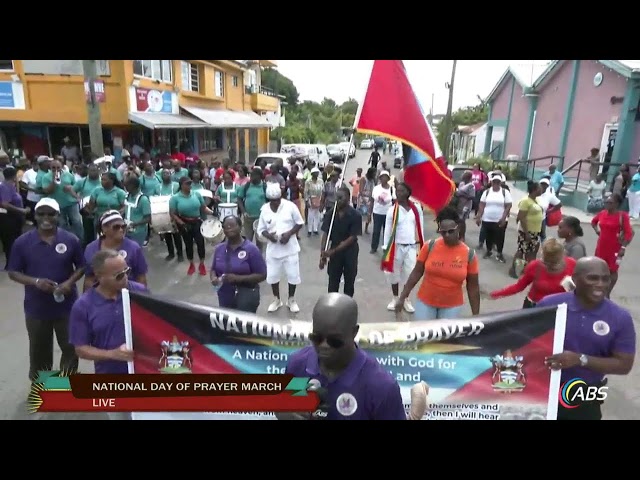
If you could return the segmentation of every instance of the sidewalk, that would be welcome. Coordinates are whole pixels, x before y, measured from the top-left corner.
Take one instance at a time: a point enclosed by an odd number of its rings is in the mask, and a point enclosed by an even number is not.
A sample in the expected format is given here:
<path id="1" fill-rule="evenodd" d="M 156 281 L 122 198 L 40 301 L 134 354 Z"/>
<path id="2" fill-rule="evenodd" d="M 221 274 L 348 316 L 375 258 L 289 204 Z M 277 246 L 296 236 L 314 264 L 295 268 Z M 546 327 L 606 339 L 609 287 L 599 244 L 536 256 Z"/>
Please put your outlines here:
<path id="1" fill-rule="evenodd" d="M 563 215 L 576 217 L 582 224 L 590 224 L 593 217 L 593 215 L 573 207 L 563 205 L 562 210 Z M 518 205 L 520 201 L 527 196 L 526 192 L 513 186 L 513 182 L 507 182 L 513 199 L 513 205 L 511 211 L 511 216 L 517 216 L 518 212 Z M 640 226 L 640 220 L 631 220 L 631 224 L 635 226 Z"/>

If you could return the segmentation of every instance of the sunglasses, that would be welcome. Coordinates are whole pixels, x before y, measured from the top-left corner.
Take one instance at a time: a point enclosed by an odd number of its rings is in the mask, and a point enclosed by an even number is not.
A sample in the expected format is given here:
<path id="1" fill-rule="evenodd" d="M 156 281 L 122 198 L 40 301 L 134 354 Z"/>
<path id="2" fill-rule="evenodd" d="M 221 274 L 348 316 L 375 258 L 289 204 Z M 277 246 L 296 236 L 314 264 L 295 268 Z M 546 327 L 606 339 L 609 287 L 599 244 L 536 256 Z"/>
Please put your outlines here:
<path id="1" fill-rule="evenodd" d="M 115 231 L 121 230 L 125 230 L 126 228 L 126 224 L 116 224 L 111 226 L 111 229 Z"/>
<path id="2" fill-rule="evenodd" d="M 124 270 L 114 275 L 114 279 L 117 281 L 120 281 L 126 276 L 130 273 L 131 269 L 129 267 Z"/>
<path id="3" fill-rule="evenodd" d="M 440 230 L 437 232 L 443 236 L 456 234 L 455 233 L 457 232 L 458 228 L 459 227 L 454 227 L 456 228 L 445 230 Z"/>
<path id="4" fill-rule="evenodd" d="M 318 345 L 322 344 L 326 339 L 326 342 L 331 348 L 336 349 L 342 348 L 345 344 L 343 340 L 337 337 L 333 336 L 324 336 L 319 334 L 313 333 L 309 333 L 309 339 L 313 344 Z"/>

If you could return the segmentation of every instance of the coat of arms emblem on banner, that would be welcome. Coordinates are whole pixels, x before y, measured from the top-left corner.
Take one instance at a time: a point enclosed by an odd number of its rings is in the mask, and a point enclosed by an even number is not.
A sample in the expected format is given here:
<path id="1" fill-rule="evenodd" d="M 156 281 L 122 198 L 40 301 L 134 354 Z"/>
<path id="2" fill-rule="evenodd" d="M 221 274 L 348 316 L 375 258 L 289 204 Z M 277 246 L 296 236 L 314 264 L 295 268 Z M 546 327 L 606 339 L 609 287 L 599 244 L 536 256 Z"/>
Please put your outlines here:
<path id="1" fill-rule="evenodd" d="M 494 369 L 492 377 L 492 383 L 494 391 L 498 391 L 508 393 L 523 391 L 526 386 L 526 378 L 524 370 L 524 356 L 514 356 L 510 349 L 501 354 L 497 355 L 490 359 Z"/>
<path id="2" fill-rule="evenodd" d="M 174 335 L 172 341 L 165 341 L 161 342 L 161 357 L 159 361 L 159 371 L 163 373 L 178 374 L 191 373 L 192 364 L 190 354 L 190 346 L 188 341 L 178 341 L 177 337 Z"/>

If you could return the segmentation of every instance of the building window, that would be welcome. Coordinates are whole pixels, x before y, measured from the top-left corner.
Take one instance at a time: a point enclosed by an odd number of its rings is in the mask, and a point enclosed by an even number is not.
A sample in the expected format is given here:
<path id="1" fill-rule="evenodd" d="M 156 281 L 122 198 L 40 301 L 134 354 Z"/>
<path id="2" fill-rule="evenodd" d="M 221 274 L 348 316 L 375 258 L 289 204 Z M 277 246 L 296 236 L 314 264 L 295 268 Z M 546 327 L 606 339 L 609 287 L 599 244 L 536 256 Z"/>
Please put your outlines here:
<path id="1" fill-rule="evenodd" d="M 136 76 L 150 79 L 160 81 L 167 83 L 172 83 L 172 75 L 171 60 L 133 60 L 133 67 L 134 75 Z"/>
<path id="2" fill-rule="evenodd" d="M 218 150 L 223 148 L 223 141 L 224 131 L 221 129 L 199 129 L 200 134 L 199 143 L 199 149 L 201 152 L 205 151 L 209 151 Z"/>
<path id="3" fill-rule="evenodd" d="M 232 78 L 232 86 L 234 87 L 238 87 L 239 83 L 238 77 L 237 75 L 233 75 Z"/>
<path id="4" fill-rule="evenodd" d="M 224 97 L 224 72 L 219 71 L 215 71 L 215 96 L 220 97 Z"/>
<path id="5" fill-rule="evenodd" d="M 198 65 L 189 62 L 181 61 L 182 89 L 186 91 L 199 92 L 199 70 Z"/>
<path id="6" fill-rule="evenodd" d="M 22 60 L 23 69 L 25 74 L 56 75 L 72 75 L 83 76 L 84 72 L 82 60 Z M 98 76 L 110 76 L 110 69 L 109 60 L 96 60 L 96 69 Z"/>
<path id="7" fill-rule="evenodd" d="M 13 60 L 0 60 L 0 71 L 14 71 Z"/>

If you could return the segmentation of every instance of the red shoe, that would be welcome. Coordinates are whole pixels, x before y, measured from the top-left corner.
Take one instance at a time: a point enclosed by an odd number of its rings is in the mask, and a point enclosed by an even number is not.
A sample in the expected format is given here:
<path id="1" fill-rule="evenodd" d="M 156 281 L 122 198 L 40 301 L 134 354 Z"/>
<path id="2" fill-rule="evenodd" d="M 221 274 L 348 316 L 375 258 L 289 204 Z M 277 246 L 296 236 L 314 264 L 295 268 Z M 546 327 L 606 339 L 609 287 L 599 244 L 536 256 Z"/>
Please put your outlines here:
<path id="1" fill-rule="evenodd" d="M 202 262 L 201 264 L 200 262 L 198 270 L 200 276 L 205 276 L 207 275 L 207 271 L 205 266 Z"/>
<path id="2" fill-rule="evenodd" d="M 187 275 L 193 275 L 195 272 L 195 267 L 194 263 L 191 262 L 189 265 L 187 273 Z"/>

